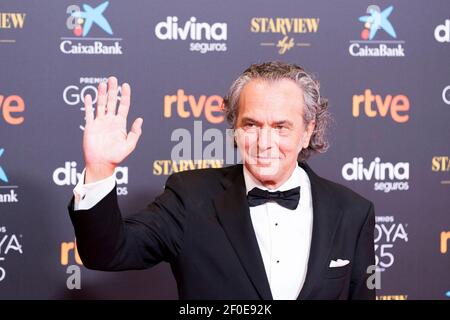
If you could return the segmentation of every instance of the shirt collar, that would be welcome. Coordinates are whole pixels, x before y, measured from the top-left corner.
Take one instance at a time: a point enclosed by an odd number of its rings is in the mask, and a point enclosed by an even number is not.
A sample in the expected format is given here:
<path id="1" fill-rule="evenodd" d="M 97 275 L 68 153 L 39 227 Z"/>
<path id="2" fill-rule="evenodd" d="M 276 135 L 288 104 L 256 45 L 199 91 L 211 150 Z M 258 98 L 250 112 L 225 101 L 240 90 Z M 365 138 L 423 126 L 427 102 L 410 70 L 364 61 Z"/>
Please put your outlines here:
<path id="1" fill-rule="evenodd" d="M 295 188 L 301 186 L 302 176 L 307 174 L 297 163 L 296 167 L 289 178 L 282 185 L 275 189 L 269 189 L 272 191 L 284 191 Z M 247 193 L 254 188 L 257 187 L 263 190 L 269 190 L 267 187 L 266 187 L 251 174 L 245 166 L 245 163 L 243 166 L 243 171 L 246 188 Z"/>

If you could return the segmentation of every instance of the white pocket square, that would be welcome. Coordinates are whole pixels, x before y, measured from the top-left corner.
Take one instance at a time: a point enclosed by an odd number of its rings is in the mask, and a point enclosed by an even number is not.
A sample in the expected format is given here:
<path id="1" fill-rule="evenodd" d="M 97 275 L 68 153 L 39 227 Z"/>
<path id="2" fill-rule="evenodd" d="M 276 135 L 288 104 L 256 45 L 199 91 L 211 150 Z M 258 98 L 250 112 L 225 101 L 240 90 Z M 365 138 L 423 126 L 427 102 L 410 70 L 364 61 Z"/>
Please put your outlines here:
<path id="1" fill-rule="evenodd" d="M 334 268 L 341 267 L 345 266 L 351 262 L 348 260 L 337 259 L 335 262 L 335 260 L 331 260 L 329 266 L 330 268 Z"/>

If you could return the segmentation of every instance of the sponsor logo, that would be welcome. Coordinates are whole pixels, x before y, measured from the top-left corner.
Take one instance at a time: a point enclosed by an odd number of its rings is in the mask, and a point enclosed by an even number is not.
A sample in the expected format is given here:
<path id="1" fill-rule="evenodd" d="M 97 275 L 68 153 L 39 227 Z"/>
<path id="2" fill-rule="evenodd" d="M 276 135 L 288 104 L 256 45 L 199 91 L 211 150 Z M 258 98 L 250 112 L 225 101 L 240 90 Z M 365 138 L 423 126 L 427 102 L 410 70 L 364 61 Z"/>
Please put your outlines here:
<path id="1" fill-rule="evenodd" d="M 68 242 L 62 242 L 60 248 L 60 262 L 62 266 L 67 266 L 72 263 L 74 263 L 81 266 L 83 264 L 79 255 L 76 243 L 76 241 L 70 241 Z"/>
<path id="2" fill-rule="evenodd" d="M 7 203 L 11 204 L 12 203 L 17 203 L 19 202 L 18 195 L 18 186 L 16 185 L 6 185 L 9 183 L 9 179 L 7 174 L 4 168 L 0 164 L 0 204 Z M 1 159 L 5 150 L 4 148 L 0 148 L 0 161 Z"/>
<path id="3" fill-rule="evenodd" d="M 188 21 L 183 21 L 176 16 L 168 16 L 165 21 L 161 21 L 156 24 L 154 31 L 157 38 L 166 41 L 190 41 L 189 50 L 203 54 L 211 52 L 223 52 L 227 51 L 227 23 L 219 22 L 213 23 L 201 22 L 195 17 L 191 17 Z"/>
<path id="4" fill-rule="evenodd" d="M 442 254 L 446 254 L 448 251 L 448 247 L 450 240 L 450 231 L 442 231 L 440 237 L 440 251 Z"/>
<path id="5" fill-rule="evenodd" d="M 395 95 L 388 94 L 384 98 L 380 95 L 372 93 L 371 89 L 366 89 L 362 95 L 353 95 L 352 100 L 352 116 L 356 118 L 360 117 L 360 113 L 364 113 L 368 118 L 380 117 L 384 118 L 388 116 L 398 123 L 406 123 L 409 119 L 410 102 L 407 96 L 403 94 Z"/>
<path id="6" fill-rule="evenodd" d="M 397 40 L 397 34 L 391 21 L 391 14 L 395 8 L 392 5 L 382 10 L 378 5 L 369 5 L 366 10 L 367 15 L 359 17 L 359 21 L 363 23 L 363 29 L 360 34 L 360 39 L 350 41 L 349 52 L 351 56 L 360 57 L 405 57 L 405 52 L 404 45 L 405 41 Z"/>
<path id="7" fill-rule="evenodd" d="M 69 275 L 66 281 L 66 285 L 67 289 L 72 290 L 76 289 L 81 290 L 81 268 L 80 268 L 83 264 L 79 256 L 77 248 L 76 241 L 72 242 L 62 242 L 60 249 L 60 262 L 62 266 L 66 266 L 66 274 Z M 75 262 L 75 264 L 69 264 L 69 262 Z"/>
<path id="8" fill-rule="evenodd" d="M 87 4 L 82 4 L 82 9 L 77 5 L 69 5 L 65 11 L 69 15 L 66 21 L 66 28 L 71 31 L 73 35 L 72 37 L 61 37 L 60 50 L 64 54 L 109 55 L 122 55 L 121 38 L 113 38 L 113 31 L 108 20 L 105 16 L 105 12 L 110 2 L 106 1 L 94 8 Z M 89 36 L 95 25 L 96 33 L 100 30 L 101 37 L 95 37 Z"/>
<path id="9" fill-rule="evenodd" d="M 209 168 L 219 168 L 223 167 L 223 160 L 182 160 L 178 161 L 170 160 L 155 160 L 153 163 L 153 174 L 158 176 L 163 175 L 167 176 L 173 173 L 185 171 L 189 170 Z"/>
<path id="10" fill-rule="evenodd" d="M 434 156 L 433 158 L 432 156 L 431 169 L 432 171 L 440 175 L 445 174 L 450 172 L 450 157 L 448 156 Z M 450 180 L 443 180 L 442 179 L 441 184 L 446 184 L 450 185 Z"/>
<path id="11" fill-rule="evenodd" d="M 12 125 L 19 125 L 23 124 L 24 120 L 23 112 L 25 111 L 25 104 L 23 98 L 17 95 L 13 95 L 7 96 L 0 95 L 0 112 L 1 110 L 0 120 L 3 119 L 7 124 Z"/>
<path id="12" fill-rule="evenodd" d="M 5 280 L 6 276 L 6 270 L 4 266 L 3 267 L 3 262 L 10 256 L 16 254 L 23 254 L 22 243 L 21 245 L 22 234 L 9 233 L 5 225 L 0 225 L 0 283 Z"/>
<path id="13" fill-rule="evenodd" d="M 222 107 L 223 102 L 223 98 L 218 95 L 210 95 L 212 96 L 201 95 L 197 98 L 193 95 L 186 95 L 183 89 L 178 89 L 176 95 L 164 95 L 164 117 L 169 118 L 173 117 L 172 113 L 174 108 L 177 115 L 181 118 L 188 118 L 192 117 L 198 119 L 203 115 L 209 123 L 217 124 L 224 122 L 224 115 Z"/>
<path id="14" fill-rule="evenodd" d="M 4 35 L 9 35 L 9 31 L 13 31 L 23 29 L 25 23 L 26 13 L 18 12 L 0 12 L 0 31 L 2 31 L 2 38 L 0 38 L 0 44 L 8 44 L 17 42 L 13 37 L 9 36 L 3 39 Z"/>
<path id="15" fill-rule="evenodd" d="M 81 177 L 81 171 L 79 174 L 77 171 L 77 165 L 76 161 L 66 161 L 63 167 L 60 167 L 54 170 L 52 177 L 55 184 L 59 186 L 76 186 Z M 128 181 L 128 167 L 122 166 L 120 167 L 116 167 L 115 172 L 115 177 L 117 185 L 117 195 L 127 195 L 128 193 L 127 189 Z"/>
<path id="16" fill-rule="evenodd" d="M 442 94 L 442 98 L 445 104 L 450 105 L 450 85 L 448 86 L 447 86 L 443 89 Z"/>
<path id="17" fill-rule="evenodd" d="M 394 247 L 399 243 L 408 243 L 408 235 L 407 231 L 408 224 L 396 222 L 393 216 L 376 216 L 375 219 L 376 222 L 375 227 L 374 244 L 375 242 L 375 260 L 379 271 L 385 271 L 394 265 L 395 259 Z"/>
<path id="18" fill-rule="evenodd" d="M 253 17 L 250 21 L 250 32 L 257 34 L 262 34 L 265 36 L 266 40 L 260 43 L 260 46 L 267 47 L 276 47 L 280 55 L 284 54 L 288 51 L 294 48 L 310 47 L 312 43 L 308 42 L 309 37 L 306 35 L 318 33 L 320 18 L 300 17 L 288 18 L 278 17 L 274 18 L 270 17 Z M 300 36 L 302 37 L 302 41 L 295 40 Z"/>
<path id="19" fill-rule="evenodd" d="M 449 43 L 450 41 L 450 19 L 446 19 L 444 23 L 437 26 L 434 31 L 434 36 L 436 40 L 437 41 L 441 43 Z"/>
<path id="20" fill-rule="evenodd" d="M 348 181 L 368 181 L 377 180 L 374 183 L 374 191 L 382 191 L 386 193 L 393 191 L 405 191 L 409 189 L 408 179 L 409 181 L 409 162 L 403 162 L 394 163 L 386 162 L 381 162 L 380 157 L 377 157 L 367 165 L 362 157 L 354 157 L 352 161 L 344 165 L 341 172 L 344 179 Z"/>
<path id="21" fill-rule="evenodd" d="M 402 294 L 398 294 L 400 295 L 384 295 L 376 296 L 376 300 L 407 300 L 408 296 L 409 295 Z"/>
<path id="22" fill-rule="evenodd" d="M 98 94 L 98 83 L 107 81 L 107 78 L 101 77 L 80 77 L 78 83 L 74 83 L 69 85 L 65 87 L 62 94 L 64 103 L 72 110 L 75 108 L 82 112 L 83 120 L 85 112 L 84 103 L 84 97 L 88 94 L 90 94 L 93 100 L 93 108 L 95 111 L 95 103 L 97 102 Z M 120 102 L 121 96 L 121 88 L 119 85 L 118 90 L 118 99 Z M 84 131 L 84 120 L 82 125 L 80 123 L 79 128 Z"/>

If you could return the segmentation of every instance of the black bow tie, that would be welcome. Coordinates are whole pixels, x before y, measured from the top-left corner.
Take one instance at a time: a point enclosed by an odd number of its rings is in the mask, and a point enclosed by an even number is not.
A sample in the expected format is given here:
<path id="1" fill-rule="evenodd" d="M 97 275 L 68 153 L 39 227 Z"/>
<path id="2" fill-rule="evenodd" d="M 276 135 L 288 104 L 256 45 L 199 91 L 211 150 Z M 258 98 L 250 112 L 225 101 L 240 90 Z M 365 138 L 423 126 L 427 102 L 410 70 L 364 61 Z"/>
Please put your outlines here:
<path id="1" fill-rule="evenodd" d="M 283 191 L 276 191 L 272 192 L 265 190 L 260 189 L 255 187 L 250 191 L 248 192 L 247 197 L 250 208 L 251 207 L 260 205 L 270 201 L 273 201 L 286 208 L 293 210 L 297 208 L 299 202 L 300 196 L 300 186 L 289 190 Z"/>

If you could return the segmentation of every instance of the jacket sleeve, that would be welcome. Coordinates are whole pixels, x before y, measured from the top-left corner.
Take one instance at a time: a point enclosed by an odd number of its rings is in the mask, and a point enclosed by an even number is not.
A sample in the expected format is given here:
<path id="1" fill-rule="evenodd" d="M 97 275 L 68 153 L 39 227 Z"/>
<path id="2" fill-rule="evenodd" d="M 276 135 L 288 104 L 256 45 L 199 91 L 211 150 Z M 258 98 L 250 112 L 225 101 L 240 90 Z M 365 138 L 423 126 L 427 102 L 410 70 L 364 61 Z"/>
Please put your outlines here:
<path id="1" fill-rule="evenodd" d="M 83 264 L 90 269 L 109 271 L 140 269 L 148 268 L 162 261 L 169 261 L 177 256 L 180 250 L 183 238 L 187 197 L 183 193 L 183 188 L 181 180 L 176 173 L 168 178 L 163 193 L 144 209 L 129 218 L 123 219 L 117 202 L 116 186 L 110 193 L 91 209 L 73 211 L 74 197 L 70 202 L 68 208 L 70 216 L 75 232 L 78 251 Z"/>
<path id="2" fill-rule="evenodd" d="M 374 289 L 370 289 L 366 281 L 374 274 L 373 271 L 368 273 L 367 267 L 371 266 L 375 266 L 374 238 L 375 218 L 374 207 L 371 202 L 363 225 L 360 231 L 354 257 L 355 262 L 352 271 L 349 296 L 350 299 L 365 300 L 374 300 L 376 296 L 375 287 Z M 374 282 L 369 280 L 369 284 Z"/>

